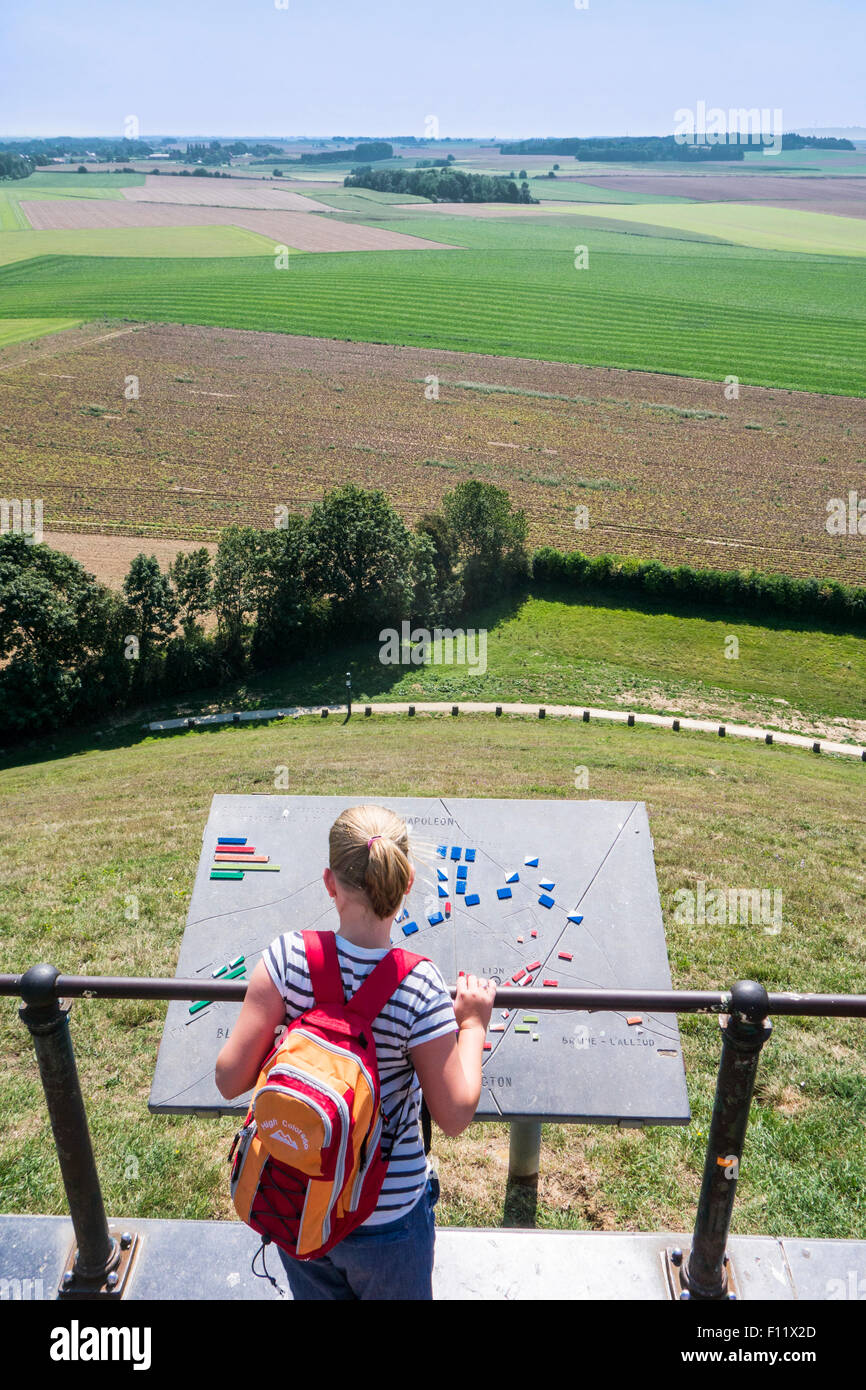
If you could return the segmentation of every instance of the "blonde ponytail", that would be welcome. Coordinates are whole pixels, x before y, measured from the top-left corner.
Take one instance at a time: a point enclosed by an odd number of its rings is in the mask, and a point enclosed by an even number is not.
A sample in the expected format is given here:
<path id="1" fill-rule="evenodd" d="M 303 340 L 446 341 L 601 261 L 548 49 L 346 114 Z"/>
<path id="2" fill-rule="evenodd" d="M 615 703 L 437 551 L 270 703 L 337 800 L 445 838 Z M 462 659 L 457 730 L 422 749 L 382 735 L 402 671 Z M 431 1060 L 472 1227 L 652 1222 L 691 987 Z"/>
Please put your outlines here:
<path id="1" fill-rule="evenodd" d="M 364 893 L 376 917 L 386 918 L 396 913 L 408 889 L 412 871 L 409 853 L 409 838 L 406 824 L 394 813 L 379 806 L 362 806 L 348 809 L 341 814 L 331 828 L 329 839 L 331 869 L 344 886 Z"/>

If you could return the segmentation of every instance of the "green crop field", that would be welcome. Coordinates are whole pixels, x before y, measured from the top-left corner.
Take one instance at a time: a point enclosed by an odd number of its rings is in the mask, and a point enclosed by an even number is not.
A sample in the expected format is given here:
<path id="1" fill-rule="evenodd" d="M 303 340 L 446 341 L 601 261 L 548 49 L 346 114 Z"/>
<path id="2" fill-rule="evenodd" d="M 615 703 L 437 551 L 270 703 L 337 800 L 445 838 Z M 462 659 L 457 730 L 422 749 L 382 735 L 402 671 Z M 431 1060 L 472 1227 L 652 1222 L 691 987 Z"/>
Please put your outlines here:
<path id="1" fill-rule="evenodd" d="M 0 236 L 0 266 L 42 257 L 128 257 L 160 259 L 171 267 L 174 257 L 187 263 L 187 259 L 234 256 L 269 255 L 273 262 L 273 239 L 233 226 L 208 225 L 201 227 L 100 228 L 94 229 L 13 231 Z M 182 267 L 172 266 L 175 273 L 182 272 Z"/>
<path id="2" fill-rule="evenodd" d="M 807 211 L 732 203 L 694 203 L 671 206 L 654 201 L 650 207 L 644 204 L 637 208 L 622 206 L 612 208 L 607 201 L 573 210 L 576 216 L 601 212 L 610 219 L 648 223 L 663 227 L 708 233 L 738 244 L 758 248 L 821 255 L 866 256 L 866 220 Z"/>
<path id="3" fill-rule="evenodd" d="M 19 342 L 33 340 L 79 325 L 80 319 L 49 318 L 9 319 L 0 319 L 0 349 Z"/>
<path id="4" fill-rule="evenodd" d="M 94 259 L 99 233 L 86 232 L 90 257 L 49 256 L 0 269 L 0 317 L 66 316 L 184 322 L 630 368 L 722 380 L 732 372 L 746 383 L 862 396 L 865 382 L 866 260 L 800 256 L 691 241 L 592 230 L 569 218 L 504 221 L 441 216 L 419 208 L 388 220 L 386 226 L 471 249 L 461 251 L 381 252 L 294 255 L 290 271 L 275 270 L 272 255 L 218 259 L 195 260 L 196 229 L 103 233 L 106 238 L 147 237 L 150 255 L 159 255 L 159 236 L 190 247 L 191 260 Z M 589 248 L 589 269 L 575 270 L 574 247 L 579 236 Z M 8 233 L 2 240 L 49 234 Z M 206 235 L 229 235 L 229 230 L 213 228 Z"/>

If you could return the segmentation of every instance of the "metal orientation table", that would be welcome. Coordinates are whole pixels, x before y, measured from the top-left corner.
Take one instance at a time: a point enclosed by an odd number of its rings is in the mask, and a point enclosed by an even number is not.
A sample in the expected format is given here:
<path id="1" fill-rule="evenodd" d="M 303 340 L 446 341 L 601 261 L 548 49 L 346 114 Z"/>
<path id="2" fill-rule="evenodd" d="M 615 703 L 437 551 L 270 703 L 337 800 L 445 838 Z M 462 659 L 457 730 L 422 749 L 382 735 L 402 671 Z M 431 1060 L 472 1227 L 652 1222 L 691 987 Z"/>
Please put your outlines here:
<path id="1" fill-rule="evenodd" d="M 396 798 L 215 795 L 213 798 L 176 972 L 178 977 L 203 979 L 202 1001 L 215 971 L 232 965 L 246 980 L 265 949 L 281 932 L 338 927 L 337 915 L 320 878 L 328 860 L 328 829 L 347 805 L 385 804 L 409 823 L 417 879 L 391 934 L 391 941 L 432 959 L 452 986 L 460 970 L 507 984 L 559 982 L 549 987 L 670 989 L 671 984 L 648 818 L 642 802 Z M 537 1171 L 536 1147 L 542 1121 L 622 1125 L 687 1124 L 690 1118 L 677 1016 L 644 1014 L 630 1022 L 625 1012 L 494 1011 L 483 1063 L 483 1087 L 476 1118 L 512 1123 L 512 1173 Z M 238 1114 L 247 1108 L 249 1094 L 227 1102 L 215 1088 L 214 1062 L 242 1005 L 217 1001 L 202 1007 L 172 1000 L 168 1010 L 149 1101 L 153 1113 Z M 210 879 L 219 837 L 243 839 L 278 869 L 247 871 L 242 879 Z"/>

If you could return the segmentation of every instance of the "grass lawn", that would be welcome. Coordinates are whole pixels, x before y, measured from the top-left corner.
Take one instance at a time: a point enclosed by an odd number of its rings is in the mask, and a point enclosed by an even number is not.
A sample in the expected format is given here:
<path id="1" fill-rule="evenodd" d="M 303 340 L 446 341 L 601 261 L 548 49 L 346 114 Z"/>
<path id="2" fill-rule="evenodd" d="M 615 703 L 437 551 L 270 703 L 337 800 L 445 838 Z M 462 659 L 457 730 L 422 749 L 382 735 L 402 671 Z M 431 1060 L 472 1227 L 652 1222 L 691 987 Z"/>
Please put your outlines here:
<path id="1" fill-rule="evenodd" d="M 84 740 L 61 740 L 29 764 L 8 759 L 0 772 L 4 872 L 0 914 L 0 971 L 17 971 L 44 959 L 72 973 L 173 975 L 208 809 L 214 792 L 273 794 L 276 767 L 289 766 L 291 793 L 375 797 L 432 795 L 641 800 L 648 805 L 674 987 L 721 988 L 742 977 L 760 979 L 770 991 L 863 992 L 866 963 L 862 926 L 866 897 L 863 785 L 860 767 L 795 752 L 650 730 L 520 719 L 418 717 L 414 720 L 320 720 L 137 740 L 108 735 L 98 750 Z M 866 1237 L 866 1075 L 862 1025 L 850 1020 L 778 1020 L 762 1058 L 734 1216 L 734 1231 L 809 1237 Z M 75 1001 L 72 1030 L 108 1211 L 128 1217 L 231 1218 L 224 1159 L 236 1122 L 147 1115 L 146 1104 L 166 1005 L 140 1002 Z M 709 1017 L 683 1019 L 682 1036 L 693 1122 L 686 1128 L 624 1131 L 602 1127 L 545 1126 L 537 1220 L 542 1227 L 689 1230 L 693 1223 L 719 1051 L 718 1023 Z M 1 1083 L 0 1208 L 6 1212 L 63 1212 L 62 1188 L 29 1038 L 10 998 L 0 1011 L 5 1062 Z M 441 1224 L 502 1225 L 508 1137 L 503 1127 L 485 1123 L 452 1141 L 434 1134 L 434 1154 L 443 1182 Z M 783 891 L 783 926 L 776 936 L 758 927 L 685 926 L 674 921 L 675 893 L 700 881 L 709 887 L 752 886 Z M 575 765 L 589 768 L 589 791 L 574 791 Z"/>
<path id="2" fill-rule="evenodd" d="M 555 595 L 497 604 L 463 617 L 462 627 L 488 631 L 485 673 L 454 665 L 382 665 L 377 641 L 350 644 L 326 643 L 304 660 L 260 675 L 244 687 L 186 697 L 183 712 L 342 702 L 345 696 L 345 671 L 351 668 L 354 702 L 431 700 L 581 704 L 705 717 L 772 728 L 801 726 L 809 732 L 834 719 L 866 720 L 866 644 L 858 634 L 826 632 L 787 620 L 770 627 L 737 616 L 697 616 L 650 607 L 631 607 L 608 597 L 590 594 L 563 599 Z M 737 637 L 737 657 L 727 657 L 730 636 Z M 159 718 L 178 713 L 173 705 L 160 712 Z"/>

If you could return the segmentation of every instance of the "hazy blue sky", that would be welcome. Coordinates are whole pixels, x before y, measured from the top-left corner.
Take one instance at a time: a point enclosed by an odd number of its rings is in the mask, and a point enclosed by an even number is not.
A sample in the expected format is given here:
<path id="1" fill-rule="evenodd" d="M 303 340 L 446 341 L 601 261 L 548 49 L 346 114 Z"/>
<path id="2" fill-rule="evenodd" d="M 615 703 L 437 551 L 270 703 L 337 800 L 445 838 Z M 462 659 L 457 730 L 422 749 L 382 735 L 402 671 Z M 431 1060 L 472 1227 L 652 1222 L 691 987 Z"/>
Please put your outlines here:
<path id="1" fill-rule="evenodd" d="M 436 115 L 441 136 L 671 133 L 677 108 L 707 106 L 782 109 L 784 128 L 865 125 L 866 0 L 589 0 L 585 10 L 570 0 L 245 0 L 0 0 L 0 134 L 122 134 L 126 116 L 138 116 L 142 138 L 155 134 L 414 134 L 424 136 L 426 117 Z"/>

